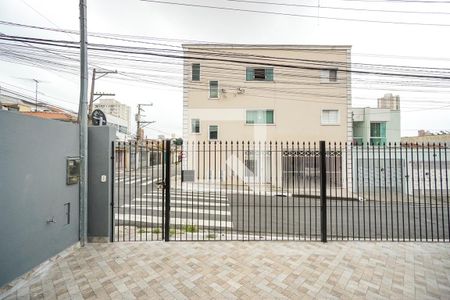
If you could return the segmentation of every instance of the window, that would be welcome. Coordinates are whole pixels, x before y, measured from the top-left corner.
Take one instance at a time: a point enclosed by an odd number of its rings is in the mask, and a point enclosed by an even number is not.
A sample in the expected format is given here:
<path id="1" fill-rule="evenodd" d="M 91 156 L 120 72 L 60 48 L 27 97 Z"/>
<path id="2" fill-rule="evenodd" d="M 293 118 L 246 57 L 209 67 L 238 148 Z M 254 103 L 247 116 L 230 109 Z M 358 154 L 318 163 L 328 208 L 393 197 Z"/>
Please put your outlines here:
<path id="1" fill-rule="evenodd" d="M 126 134 L 128 133 L 128 128 L 125 126 L 123 126 L 119 125 L 119 132 Z"/>
<path id="2" fill-rule="evenodd" d="M 336 69 L 330 69 L 326 70 L 322 70 L 321 73 L 321 82 L 324 83 L 330 83 L 337 82 L 337 74 L 338 70 Z"/>
<path id="3" fill-rule="evenodd" d="M 196 63 L 194 64 L 192 64 L 192 81 L 199 81 L 200 79 L 200 64 Z"/>
<path id="4" fill-rule="evenodd" d="M 322 110 L 321 120 L 321 124 L 324 125 L 339 125 L 339 111 L 337 110 Z"/>
<path id="5" fill-rule="evenodd" d="M 329 81 L 332 82 L 337 82 L 337 70 L 335 69 L 331 69 L 333 70 L 329 70 Z"/>
<path id="6" fill-rule="evenodd" d="M 273 81 L 273 68 L 259 68 L 247 67 L 246 72 L 246 80 L 249 81 Z"/>
<path id="7" fill-rule="evenodd" d="M 246 113 L 246 124 L 274 124 L 274 111 L 272 110 L 247 110 Z"/>
<path id="8" fill-rule="evenodd" d="M 361 137 L 353 137 L 353 145 L 358 146 L 364 145 L 364 139 Z"/>
<path id="9" fill-rule="evenodd" d="M 218 81 L 210 81 L 210 90 L 209 97 L 212 98 L 218 98 L 219 96 L 219 94 Z"/>
<path id="10" fill-rule="evenodd" d="M 386 123 L 384 122 L 372 122 L 370 125 L 370 141 L 371 145 L 382 145 L 386 143 Z"/>
<path id="11" fill-rule="evenodd" d="M 192 133 L 200 133 L 200 120 L 198 119 L 192 119 L 191 122 L 191 129 Z"/>
<path id="12" fill-rule="evenodd" d="M 210 125 L 209 128 L 209 139 L 212 140 L 217 140 L 218 138 L 218 126 L 216 125 Z"/>

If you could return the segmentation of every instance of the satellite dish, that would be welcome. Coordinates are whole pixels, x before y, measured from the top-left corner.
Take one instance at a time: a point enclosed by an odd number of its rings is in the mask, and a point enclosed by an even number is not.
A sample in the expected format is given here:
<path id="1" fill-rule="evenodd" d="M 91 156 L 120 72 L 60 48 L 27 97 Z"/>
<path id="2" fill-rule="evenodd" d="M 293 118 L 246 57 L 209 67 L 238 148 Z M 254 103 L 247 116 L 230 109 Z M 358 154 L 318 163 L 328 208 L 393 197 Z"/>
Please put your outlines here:
<path id="1" fill-rule="evenodd" d="M 107 125 L 107 122 L 105 114 L 101 111 L 102 110 L 97 109 L 92 112 L 92 124 L 95 126 L 102 126 Z"/>

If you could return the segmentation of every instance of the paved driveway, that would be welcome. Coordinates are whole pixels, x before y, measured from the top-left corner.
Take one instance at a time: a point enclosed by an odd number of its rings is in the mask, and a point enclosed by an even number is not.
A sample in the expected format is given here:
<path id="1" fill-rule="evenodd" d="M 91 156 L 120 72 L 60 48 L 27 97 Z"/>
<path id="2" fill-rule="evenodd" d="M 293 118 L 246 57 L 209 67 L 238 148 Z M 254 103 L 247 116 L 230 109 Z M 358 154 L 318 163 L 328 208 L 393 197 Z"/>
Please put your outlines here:
<path id="1" fill-rule="evenodd" d="M 198 298 L 209 299 L 302 298 L 368 298 L 372 299 L 387 298 L 414 298 L 418 299 L 435 298 L 448 298 L 450 294 L 450 244 L 417 243 L 333 242 L 328 244 L 299 242 L 160 242 L 136 243 L 89 244 L 84 248 L 77 248 L 68 255 L 60 258 L 27 279 L 26 283 L 9 295 L 7 299 L 45 298 L 76 299 L 86 298 L 115 299 L 172 299 Z"/>

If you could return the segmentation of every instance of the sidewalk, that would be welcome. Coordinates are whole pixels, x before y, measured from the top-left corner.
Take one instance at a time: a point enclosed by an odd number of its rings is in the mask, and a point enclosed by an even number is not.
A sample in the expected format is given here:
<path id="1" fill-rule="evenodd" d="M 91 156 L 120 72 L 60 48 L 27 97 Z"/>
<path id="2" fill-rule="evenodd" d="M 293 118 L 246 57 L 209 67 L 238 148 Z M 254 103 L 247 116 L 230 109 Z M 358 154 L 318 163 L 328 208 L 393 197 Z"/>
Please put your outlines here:
<path id="1" fill-rule="evenodd" d="M 289 188 L 289 189 L 278 187 L 268 184 L 251 183 L 245 184 L 239 183 L 227 184 L 213 181 L 209 182 L 207 180 L 203 182 L 199 181 L 193 182 L 181 182 L 180 176 L 173 176 L 171 187 L 178 192 L 189 193 L 189 192 L 206 193 L 214 193 L 226 195 L 229 194 L 260 194 L 266 196 L 274 196 L 281 195 L 290 197 L 294 195 L 300 197 L 309 197 L 314 196 L 318 198 L 320 197 L 320 191 L 319 186 L 304 187 Z M 343 198 L 348 197 L 356 201 L 356 195 L 344 188 L 328 188 L 329 197 L 339 197 Z"/>
<path id="2" fill-rule="evenodd" d="M 317 298 L 337 299 L 364 298 L 376 299 L 389 298 L 425 299 L 434 298 L 447 298 L 450 294 L 450 248 L 448 244 L 414 243 L 334 242 L 330 243 L 282 242 L 157 242 L 136 243 L 89 244 L 84 248 L 77 248 L 67 256 L 58 259 L 44 270 L 30 277 L 25 285 L 14 291 L 5 299 L 43 299 L 111 299 L 184 299 L 188 298 L 223 299 L 288 298 L 292 299 Z"/>

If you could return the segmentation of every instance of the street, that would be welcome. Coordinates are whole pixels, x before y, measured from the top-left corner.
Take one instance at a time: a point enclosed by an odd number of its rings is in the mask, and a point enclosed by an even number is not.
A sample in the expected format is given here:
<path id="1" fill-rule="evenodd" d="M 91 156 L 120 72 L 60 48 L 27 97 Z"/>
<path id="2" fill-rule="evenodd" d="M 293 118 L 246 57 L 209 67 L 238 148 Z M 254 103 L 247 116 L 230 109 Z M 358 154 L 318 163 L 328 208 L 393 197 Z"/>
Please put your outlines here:
<path id="1" fill-rule="evenodd" d="M 282 195 L 272 196 L 245 190 L 239 193 L 233 191 L 208 189 L 192 191 L 176 186 L 177 181 L 172 179 L 171 194 L 170 222 L 174 239 L 201 239 L 209 235 L 217 239 L 240 239 L 269 240 L 273 239 L 300 240 L 320 240 L 320 201 L 317 197 Z M 449 237 L 449 209 L 446 198 L 421 199 L 420 206 L 418 201 L 402 202 L 388 197 L 386 201 L 327 199 L 327 239 L 410 240 L 435 240 Z M 115 223 L 117 227 L 133 226 L 160 233 L 164 219 L 163 188 L 158 184 L 164 178 L 160 164 L 152 167 L 129 171 L 124 176 L 123 172 L 116 174 L 114 194 L 115 198 Z M 172 164 L 171 174 L 180 174 L 180 165 Z"/>

